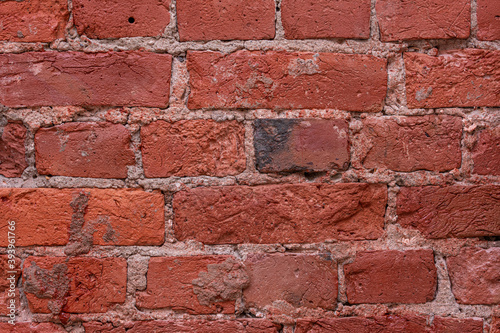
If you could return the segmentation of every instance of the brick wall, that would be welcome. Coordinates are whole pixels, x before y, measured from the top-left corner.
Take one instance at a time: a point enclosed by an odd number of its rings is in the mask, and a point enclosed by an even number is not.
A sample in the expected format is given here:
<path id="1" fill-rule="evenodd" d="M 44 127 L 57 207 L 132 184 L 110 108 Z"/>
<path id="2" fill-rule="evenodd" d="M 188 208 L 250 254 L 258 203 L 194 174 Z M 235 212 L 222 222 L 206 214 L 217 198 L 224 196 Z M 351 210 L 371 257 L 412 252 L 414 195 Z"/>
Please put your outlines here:
<path id="1" fill-rule="evenodd" d="M 500 333 L 500 8 L 498 0 L 315 0 L 224 0 L 214 1 L 192 0 L 7 0 L 0 3 L 0 332 L 245 332 L 252 333 L 373 332 Z M 15 260 L 9 261 L 9 227 L 15 221 Z M 15 305 L 16 325 L 8 324 L 11 298 Z M 15 284 L 15 298 L 8 295 Z"/>

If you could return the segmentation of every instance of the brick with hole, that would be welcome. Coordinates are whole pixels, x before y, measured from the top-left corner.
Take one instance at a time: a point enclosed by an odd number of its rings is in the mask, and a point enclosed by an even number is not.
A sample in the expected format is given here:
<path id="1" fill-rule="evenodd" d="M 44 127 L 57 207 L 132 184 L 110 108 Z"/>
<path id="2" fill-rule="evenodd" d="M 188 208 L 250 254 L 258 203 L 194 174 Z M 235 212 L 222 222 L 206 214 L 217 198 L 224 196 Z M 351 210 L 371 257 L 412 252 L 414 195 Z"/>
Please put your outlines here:
<path id="1" fill-rule="evenodd" d="M 405 52 L 404 57 L 406 76 L 406 91 L 408 107 L 413 108 L 480 107 L 489 107 L 500 106 L 500 65 L 500 51 L 493 51 L 477 49 L 465 49 L 452 51 L 436 56 L 410 52 Z"/>
<path id="2" fill-rule="evenodd" d="M 463 248 L 458 255 L 447 257 L 447 264 L 451 282 L 452 291 L 458 303 L 463 304 L 500 304 L 500 248 L 493 247 L 488 249 L 476 248 Z"/>
<path id="3" fill-rule="evenodd" d="M 347 169 L 350 159 L 349 131 L 347 121 L 338 119 L 330 120 L 321 120 L 311 119 L 307 120 L 287 119 L 259 119 L 254 121 L 254 143 L 257 169 L 261 172 L 291 172 L 304 171 L 308 172 L 327 171 L 334 169 L 343 170 Z"/>
<path id="4" fill-rule="evenodd" d="M 493 0 L 477 0 L 477 22 L 478 28 L 477 35 L 479 40 L 488 40 L 486 41 L 500 40 L 500 2 Z"/>
<path id="5" fill-rule="evenodd" d="M 199 41 L 222 40 L 248 40 L 273 39 L 275 35 L 275 2 L 272 0 L 254 0 L 250 2 L 243 0 L 220 0 L 216 1 L 194 0 L 177 0 L 176 4 L 177 8 L 177 18 L 180 41 Z"/>
<path id="6" fill-rule="evenodd" d="M 500 185 L 466 186 L 456 185 L 440 187 L 436 186 L 408 187 L 401 188 L 397 196 L 397 206 L 398 222 L 401 226 L 419 230 L 426 238 L 445 238 L 456 237 L 461 238 L 487 236 L 500 236 Z"/>
<path id="7" fill-rule="evenodd" d="M 136 304 L 139 309 L 171 309 L 177 312 L 184 312 L 192 314 L 213 314 L 217 313 L 232 314 L 235 310 L 235 300 L 241 296 L 241 290 L 248 285 L 248 278 L 240 265 L 229 256 L 194 256 L 190 257 L 151 257 L 147 275 L 147 290 L 137 293 Z"/>
<path id="8" fill-rule="evenodd" d="M 187 65 L 189 73 L 191 90 L 188 102 L 189 109 L 242 109 L 268 108 L 273 109 L 286 109 L 329 108 L 356 111 L 376 112 L 382 110 L 387 89 L 387 79 L 386 60 L 369 55 L 354 54 L 318 53 L 273 51 L 263 52 L 242 50 L 229 54 L 207 51 L 187 51 Z"/>
<path id="9" fill-rule="evenodd" d="M 454 1 L 440 0 L 415 0 L 411 1 L 399 0 L 379 0 L 376 4 L 376 10 L 380 31 L 381 41 L 390 41 L 424 39 L 464 39 L 469 37 L 471 24 L 470 20 L 471 12 L 471 5 L 470 0 L 458 0 Z"/>
<path id="10" fill-rule="evenodd" d="M 272 306 L 274 301 L 284 301 L 295 307 L 321 308 L 330 310 L 336 308 L 338 287 L 337 265 L 328 254 L 313 255 L 293 254 L 278 254 L 274 255 L 258 254 L 248 255 L 245 265 L 250 281 L 249 287 L 244 290 L 244 298 L 246 307 L 263 309 L 267 306 Z"/>
<path id="11" fill-rule="evenodd" d="M 443 115 L 437 116 L 409 117 L 369 117 L 363 120 L 363 129 L 356 137 L 365 152 L 362 157 L 363 167 L 371 169 L 388 169 L 396 171 L 409 172 L 420 170 L 425 170 L 442 172 L 451 170 L 460 167 L 462 158 L 461 150 L 462 124 L 461 118 Z"/>
<path id="12" fill-rule="evenodd" d="M 482 175 L 491 175 L 500 176 L 500 127 L 496 126 L 492 128 L 487 128 L 479 131 L 477 135 L 478 139 L 472 150 L 472 156 L 474 164 L 474 173 Z"/>
<path id="13" fill-rule="evenodd" d="M 165 229 L 164 214 L 164 199 L 162 193 L 130 189 L 5 189 L 0 189 L 0 246 L 7 246 L 7 226 L 9 221 L 16 221 L 16 246 L 60 246 L 67 245 L 80 251 L 88 250 L 92 245 L 116 245 L 120 246 L 141 245 L 161 245 L 164 240 Z"/>
<path id="14" fill-rule="evenodd" d="M 73 0 L 73 15 L 74 23 L 80 35 L 85 35 L 90 38 L 97 38 L 101 39 L 112 38 L 150 36 L 161 36 L 165 29 L 170 24 L 170 0 L 144 0 L 140 1 L 128 0 Z"/>
<path id="15" fill-rule="evenodd" d="M 26 128 L 22 124 L 14 123 L 8 123 L 2 128 L 0 128 L 0 175 L 11 178 L 14 177 L 20 177 L 27 166 L 25 155 L 26 154 L 25 147 L 25 143 L 27 132 Z"/>
<path id="16" fill-rule="evenodd" d="M 291 184 L 254 186 L 200 187 L 177 192 L 173 198 L 174 220 L 174 230 L 176 238 L 181 241 L 194 240 L 208 244 L 229 244 L 252 243 L 262 244 L 277 243 L 300 243 L 323 242 L 327 240 L 350 240 L 377 239 L 383 235 L 384 218 L 387 199 L 387 186 L 377 184 L 312 184 Z"/>
<path id="17" fill-rule="evenodd" d="M 344 266 L 348 302 L 352 304 L 373 303 L 425 303 L 434 300 L 437 284 L 437 273 L 434 261 L 434 255 L 432 250 L 423 249 L 419 250 L 395 251 L 396 250 L 358 252 L 353 262 Z"/>
<path id="18" fill-rule="evenodd" d="M 15 322 L 15 326 L 7 322 L 0 322 L 0 331 L 6 333 L 24 333 L 28 332 L 33 333 L 63 333 L 68 332 L 64 328 L 58 325 L 51 323 L 46 323 L 24 322 Z"/>
<path id="19" fill-rule="evenodd" d="M 316 1 L 306 0 L 283 0 L 281 3 L 281 17 L 286 39 L 343 38 L 368 39 L 370 35 L 370 17 L 371 5 L 369 0 L 352 1 L 348 0 L 333 1 L 325 0 Z"/>
<path id="20" fill-rule="evenodd" d="M 110 178 L 127 178 L 127 166 L 135 165 L 135 154 L 130 147 L 131 141 L 131 134 L 123 125 L 102 122 L 96 123 L 91 122 L 81 123 L 68 123 L 48 128 L 42 128 L 37 131 L 35 137 L 36 163 L 38 172 L 43 175 L 57 175 L 73 177 Z"/>
<path id="21" fill-rule="evenodd" d="M 145 126 L 141 130 L 142 151 L 144 170 L 146 177 L 195 176 L 205 175 L 219 177 L 239 174 L 246 169 L 246 159 L 244 147 L 245 130 L 243 124 L 236 121 L 217 122 L 213 120 L 200 120 L 184 120 L 171 123 L 164 121 L 157 121 Z"/>
<path id="22" fill-rule="evenodd" d="M 115 258 L 51 257 L 28 257 L 23 266 L 23 286 L 30 310 L 35 313 L 49 313 L 58 314 L 62 312 L 69 313 L 101 313 L 106 312 L 118 304 L 124 303 L 126 295 L 127 269 L 127 261 L 123 258 Z"/>
<path id="23" fill-rule="evenodd" d="M 28 0 L 24 1 L 0 1 L 0 16 L 1 20 L 0 31 L 0 40 L 14 42 L 51 42 L 59 38 L 64 38 L 65 34 L 65 29 L 69 18 L 68 5 L 67 1 L 63 0 Z"/>
<path id="24" fill-rule="evenodd" d="M 172 57 L 167 54 L 157 54 L 149 52 L 127 51 L 125 52 L 91 53 L 69 52 L 28 52 L 20 54 L 0 54 L 0 76 L 7 78 L 0 82 L 0 103 L 10 107 L 63 106 L 67 105 L 80 106 L 129 106 L 162 107 L 168 106 L 170 90 L 170 78 Z"/>

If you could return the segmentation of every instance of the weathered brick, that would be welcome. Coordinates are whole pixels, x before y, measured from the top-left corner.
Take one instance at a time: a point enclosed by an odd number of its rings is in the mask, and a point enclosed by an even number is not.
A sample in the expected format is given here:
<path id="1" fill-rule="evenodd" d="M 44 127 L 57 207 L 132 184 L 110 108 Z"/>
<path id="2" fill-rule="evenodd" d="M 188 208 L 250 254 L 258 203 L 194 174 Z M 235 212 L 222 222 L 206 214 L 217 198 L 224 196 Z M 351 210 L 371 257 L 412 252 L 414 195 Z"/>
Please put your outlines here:
<path id="1" fill-rule="evenodd" d="M 26 129 L 22 124 L 10 123 L 0 129 L 0 175 L 7 177 L 20 177 L 27 166 L 27 163 L 25 157 L 25 149 Z"/>
<path id="2" fill-rule="evenodd" d="M 135 164 L 134 152 L 130 149 L 131 137 L 130 133 L 122 124 L 100 123 L 70 123 L 38 130 L 35 136 L 36 162 L 38 173 L 45 175 L 57 175 L 75 177 L 114 178 L 127 178 L 127 166 Z"/>
<path id="3" fill-rule="evenodd" d="M 314 1 L 304 0 L 284 0 L 281 2 L 282 22 L 286 39 L 293 39 L 324 38 L 350 38 L 367 39 L 370 35 L 370 17 L 371 5 L 369 0 L 352 1 L 348 0 L 333 1 L 325 0 Z"/>
<path id="4" fill-rule="evenodd" d="M 85 330 L 85 333 L 125 333 L 126 331 L 125 326 L 119 326 L 115 327 L 115 324 L 109 323 L 91 322 L 82 323 Z"/>
<path id="5" fill-rule="evenodd" d="M 261 308 L 272 305 L 274 301 L 284 301 L 296 307 L 335 309 L 337 302 L 338 283 L 337 272 L 337 265 L 328 254 L 320 255 L 285 254 L 267 255 L 255 254 L 248 257 L 245 264 L 250 280 L 250 286 L 244 290 L 245 306 Z"/>
<path id="6" fill-rule="evenodd" d="M 478 30 L 477 35 L 479 40 L 500 40 L 500 2 L 493 0 L 477 0 L 477 20 Z"/>
<path id="7" fill-rule="evenodd" d="M 160 36 L 163 32 L 170 22 L 170 0 L 143 0 L 139 2 L 132 0 L 73 0 L 73 13 L 74 23 L 80 35 L 85 35 L 90 38 L 112 38 L 146 36 Z"/>
<path id="8" fill-rule="evenodd" d="M 369 303 L 425 303 L 434 299 L 437 285 L 437 274 L 432 250 L 418 250 L 396 251 L 370 251 L 357 253 L 354 263 L 344 265 L 348 302 L 352 304 Z"/>
<path id="9" fill-rule="evenodd" d="M 75 52 L 29 52 L 20 54 L 0 54 L 0 76 L 5 78 L 0 82 L 0 103 L 10 107 L 68 105 L 81 105 L 104 106 L 110 105 L 133 106 L 166 107 L 168 103 L 170 90 L 171 56 L 167 54 L 157 54 L 145 52 L 114 52 L 90 54 Z"/>
<path id="10" fill-rule="evenodd" d="M 378 0 L 376 4 L 377 17 L 380 29 L 381 41 L 392 41 L 414 39 L 442 39 L 459 38 L 464 39 L 469 37 L 471 22 L 470 24 L 471 9 L 470 0 L 458 0 L 454 1 L 442 0 L 414 0 L 410 1 L 400 0 Z"/>
<path id="11" fill-rule="evenodd" d="M 413 333 L 453 333 L 457 332 L 468 333 L 483 333 L 483 322 L 479 319 L 460 319 L 440 317 L 434 317 L 432 324 L 428 324 L 429 321 L 424 317 L 418 316 L 398 317 L 400 316 L 381 316 L 369 318 L 361 317 L 332 318 L 312 319 L 298 319 L 295 333 L 325 333 L 329 332 L 342 333 L 349 333 L 353 332 L 360 333 L 371 333 L 375 332 L 386 333 L 398 332 Z"/>
<path id="12" fill-rule="evenodd" d="M 28 332 L 33 333 L 54 333 L 58 332 L 65 333 L 66 331 L 61 326 L 51 323 L 46 323 L 24 322 L 18 322 L 16 321 L 14 325 L 4 322 L 0 323 L 0 331 L 4 333 L 24 333 Z"/>
<path id="13" fill-rule="evenodd" d="M 241 319 L 239 320 L 218 320 L 214 321 L 202 320 L 176 320 L 154 321 L 146 321 L 134 323 L 131 329 L 127 330 L 127 333 L 148 333 L 153 332 L 176 333 L 195 333 L 199 332 L 210 333 L 232 333 L 236 332 L 241 333 L 278 333 L 278 326 L 269 321 L 261 319 Z"/>
<path id="14" fill-rule="evenodd" d="M 236 175 L 244 171 L 246 167 L 246 160 L 244 146 L 245 129 L 243 125 L 235 121 L 216 122 L 212 120 L 188 120 L 172 123 L 158 121 L 146 126 L 141 129 L 142 151 L 145 177 L 195 176 L 206 175 L 220 177 L 231 175 Z"/>
<path id="15" fill-rule="evenodd" d="M 439 187 L 435 186 L 415 187 L 406 187 L 401 189 L 397 197 L 397 205 L 398 223 L 404 227 L 414 228 L 419 230 L 426 238 L 468 237 L 489 236 L 500 236 L 500 186 L 492 185 L 482 186 L 455 186 Z"/>
<path id="16" fill-rule="evenodd" d="M 17 310 L 20 309 L 20 302 L 19 291 L 17 285 L 21 272 L 21 260 L 14 255 L 16 250 L 11 247 L 9 255 L 0 255 L 0 315 L 8 315 L 12 314 L 15 315 Z M 15 246 L 15 243 L 11 244 Z"/>
<path id="17" fill-rule="evenodd" d="M 31 311 L 37 313 L 59 313 L 63 311 L 67 313 L 99 313 L 108 311 L 116 304 L 125 302 L 127 275 L 127 264 L 125 258 L 105 258 L 99 259 L 95 258 L 37 257 L 30 257 L 25 260 L 23 268 L 23 286 L 28 302 Z"/>
<path id="18" fill-rule="evenodd" d="M 238 40 L 271 39 L 275 37 L 275 2 L 272 0 L 255 0 L 251 2 L 243 0 L 222 0 L 216 1 L 194 0 L 177 0 L 176 4 L 177 8 L 177 16 L 179 35 L 181 41 L 199 40 Z"/>
<path id="19" fill-rule="evenodd" d="M 225 55 L 218 52 L 209 52 L 189 51 L 187 58 L 191 91 L 188 103 L 189 109 L 212 108 L 267 108 L 278 109 L 297 108 L 333 108 L 351 111 L 381 111 L 386 94 L 387 84 L 386 60 L 369 55 L 354 55 L 327 53 L 295 53 L 271 51 L 263 53 L 244 50 Z"/>
<path id="20" fill-rule="evenodd" d="M 410 172 L 420 170 L 426 170 L 442 172 L 460 167 L 462 158 L 461 153 L 462 123 L 461 118 L 441 115 L 439 116 L 407 117 L 370 117 L 363 120 L 363 128 L 358 137 L 363 146 L 365 153 L 362 158 L 364 167 L 371 169 L 385 168 L 397 171 Z"/>
<path id="21" fill-rule="evenodd" d="M 9 221 L 16 221 L 16 246 L 31 246 L 35 245 L 46 246 L 66 245 L 70 241 L 81 239 L 81 246 L 100 245 L 161 245 L 164 240 L 165 227 L 164 216 L 164 199 L 161 193 L 150 193 L 139 190 L 121 189 L 0 189 L 0 246 L 7 246 L 7 226 Z"/>
<path id="22" fill-rule="evenodd" d="M 182 240 L 192 239 L 209 244 L 268 243 L 300 243 L 321 242 L 334 239 L 344 240 L 377 239 L 383 234 L 385 208 L 387 200 L 387 186 L 356 183 L 357 184 L 311 184 L 250 186 L 201 187 L 178 192 L 174 196 L 173 204 L 174 212 L 174 228 L 177 239 Z"/>
<path id="23" fill-rule="evenodd" d="M 492 319 L 491 330 L 490 328 L 490 333 L 500 333 L 500 317 L 495 317 Z"/>
<path id="24" fill-rule="evenodd" d="M 333 169 L 347 169 L 350 160 L 349 133 L 347 122 L 343 120 L 314 120 L 278 119 L 261 119 L 254 122 L 254 141 L 257 169 L 262 172 L 326 171 Z"/>
<path id="25" fill-rule="evenodd" d="M 136 305 L 140 308 L 149 309 L 154 309 L 169 308 L 173 310 L 197 314 L 223 313 L 230 314 L 234 313 L 235 308 L 235 304 L 234 300 L 227 300 L 217 293 L 217 287 L 210 284 L 211 279 L 216 279 L 220 277 L 212 273 L 220 273 L 225 264 L 232 257 L 226 256 L 194 256 L 190 257 L 150 257 L 149 266 L 147 276 L 147 287 L 146 291 L 137 293 Z M 206 277 L 206 285 L 195 290 L 195 280 Z M 205 293 L 213 293 L 212 298 L 206 297 Z M 220 291 L 224 292 L 224 285 Z M 214 286 L 213 290 L 209 289 Z"/>
<path id="26" fill-rule="evenodd" d="M 406 93 L 409 108 L 469 107 L 490 106 L 500 106 L 500 65 L 500 51 L 492 51 L 477 49 L 465 49 L 448 52 L 450 53 L 434 56 L 410 52 L 405 53 L 404 58 L 406 73 Z"/>
<path id="27" fill-rule="evenodd" d="M 474 165 L 474 173 L 484 175 L 500 175 L 500 127 L 495 127 L 493 128 L 481 130 L 478 134 L 478 141 L 472 150 L 472 154 Z"/>
<path id="28" fill-rule="evenodd" d="M 447 257 L 447 264 L 452 286 L 453 293 L 458 303 L 465 304 L 500 304 L 500 248 L 494 247 L 489 249 L 473 248 L 465 248 L 456 256 Z"/>
<path id="29" fill-rule="evenodd" d="M 58 38 L 63 38 L 65 33 L 65 29 L 69 16 L 67 0 L 28 0 L 24 1 L 0 1 L 0 16 L 1 20 L 0 31 L 0 40 L 16 42 L 50 42 Z"/>

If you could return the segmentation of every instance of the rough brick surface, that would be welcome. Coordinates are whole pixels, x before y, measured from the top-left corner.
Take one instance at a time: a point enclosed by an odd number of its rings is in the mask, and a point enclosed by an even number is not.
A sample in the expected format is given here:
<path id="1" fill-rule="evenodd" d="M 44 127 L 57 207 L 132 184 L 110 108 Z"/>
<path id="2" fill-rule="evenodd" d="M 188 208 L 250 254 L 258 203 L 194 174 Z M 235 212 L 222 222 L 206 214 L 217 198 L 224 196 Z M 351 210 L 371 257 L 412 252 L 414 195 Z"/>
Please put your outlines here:
<path id="1" fill-rule="evenodd" d="M 367 168 L 385 168 L 397 171 L 410 172 L 418 170 L 445 171 L 460 167 L 462 158 L 461 153 L 462 123 L 461 118 L 448 116 L 426 116 L 422 117 L 407 117 L 391 118 L 371 117 L 363 120 L 363 128 L 359 137 L 366 152 L 363 157 L 363 165 Z"/>
<path id="2" fill-rule="evenodd" d="M 286 39 L 293 39 L 324 38 L 350 38 L 367 39 L 370 35 L 370 14 L 371 6 L 369 0 L 352 1 L 348 0 L 333 1 L 325 0 L 316 1 L 302 0 L 285 0 L 281 1 L 282 21 Z"/>
<path id="3" fill-rule="evenodd" d="M 66 245 L 70 240 L 75 246 L 84 248 L 93 245 L 162 245 L 164 238 L 164 199 L 160 193 L 148 193 L 140 190 L 122 189 L 107 190 L 91 189 L 0 189 L 0 227 L 1 231 L 0 246 L 7 246 L 7 229 L 8 221 L 16 221 L 16 246 L 49 245 Z"/>
<path id="4" fill-rule="evenodd" d="M 7 177 L 20 177 L 27 166 L 27 163 L 25 157 L 25 145 L 24 147 L 27 132 L 25 127 L 20 124 L 10 123 L 1 129 L 0 127 L 0 175 Z"/>
<path id="5" fill-rule="evenodd" d="M 212 108 L 269 108 L 278 109 L 297 108 L 334 108 L 352 111 L 381 111 L 384 101 L 387 85 L 386 60 L 368 55 L 352 55 L 328 53 L 294 53 L 270 51 L 265 53 L 245 51 L 238 51 L 227 55 L 217 52 L 204 52 L 190 51 L 187 58 L 191 90 L 188 103 L 189 109 Z"/>
<path id="6" fill-rule="evenodd" d="M 307 120 L 285 119 L 261 119 L 254 122 L 254 141 L 257 169 L 262 172 L 327 171 L 333 169 L 347 169 L 350 160 L 349 141 L 348 135 L 349 131 L 347 122 L 343 120 Z"/>
<path id="7" fill-rule="evenodd" d="M 464 248 L 458 255 L 447 258 L 447 264 L 452 286 L 452 290 L 458 303 L 467 304 L 500 304 L 500 248 L 494 247 L 489 249 L 473 248 Z"/>
<path id="8" fill-rule="evenodd" d="M 0 40 L 5 41 L 32 42 L 50 42 L 58 38 L 63 38 L 66 26 L 69 16 L 67 0 L 28 0 L 24 1 L 0 1 L 0 16 L 1 20 L 0 31 Z"/>
<path id="9" fill-rule="evenodd" d="M 354 262 L 344 266 L 348 302 L 353 304 L 366 303 L 424 303 L 434 299 L 437 285 L 437 274 L 432 250 L 421 249 L 423 250 L 391 251 L 370 251 L 357 253 Z"/>
<path id="10" fill-rule="evenodd" d="M 17 287 L 17 282 L 20 276 L 21 261 L 18 257 L 11 258 L 7 255 L 0 255 L 0 293 L 10 288 L 13 280 Z M 13 275 L 14 279 L 10 279 Z M 15 253 L 15 251 L 12 252 Z"/>
<path id="11" fill-rule="evenodd" d="M 73 3 L 73 10 L 74 22 L 79 34 L 84 35 L 90 38 L 113 38 L 143 36 L 160 36 L 163 32 L 170 22 L 170 0 L 145 0 L 139 2 L 132 0 L 75 0 Z"/>
<path id="12" fill-rule="evenodd" d="M 481 130 L 478 134 L 478 141 L 472 150 L 472 154 L 474 165 L 474 173 L 485 175 L 500 175 L 500 127 Z"/>
<path id="13" fill-rule="evenodd" d="M 500 106 L 500 68 L 498 64 L 500 60 L 500 51 L 491 51 L 476 49 L 464 49 L 437 56 L 432 56 L 419 53 L 405 53 L 406 85 L 406 92 L 409 108 L 462 107 L 493 106 Z"/>
<path id="14" fill-rule="evenodd" d="M 493 0 L 477 0 L 477 12 L 478 30 L 477 34 L 479 40 L 500 40 L 500 2 Z"/>
<path id="15" fill-rule="evenodd" d="M 175 333 L 195 333 L 199 332 L 210 333 L 232 333 L 236 332 L 243 333 L 278 333 L 277 326 L 270 321 L 258 319 L 243 319 L 239 320 L 219 320 L 215 321 L 201 320 L 185 320 L 153 321 L 146 321 L 134 323 L 131 329 L 126 331 L 129 333 L 148 333 L 152 332 Z"/>
<path id="16" fill-rule="evenodd" d="M 491 333 L 500 333 L 500 317 L 494 317 L 492 321 L 490 332 Z"/>
<path id="17" fill-rule="evenodd" d="M 483 322 L 479 319 L 459 319 L 439 317 L 435 317 L 431 325 L 429 325 L 425 317 L 415 316 L 404 317 L 392 316 L 380 316 L 370 318 L 358 317 L 338 318 L 316 319 L 298 319 L 295 333 L 328 333 L 332 332 L 339 333 L 349 333 L 353 332 L 360 333 L 371 333 L 375 332 L 386 333 L 398 332 L 413 333 L 453 333 L 457 332 L 470 333 L 483 333 Z"/>
<path id="18" fill-rule="evenodd" d="M 115 305 L 125 301 L 127 276 L 127 264 L 124 258 L 105 258 L 101 259 L 91 258 L 40 257 L 28 257 L 25 262 L 23 268 L 23 284 L 30 310 L 36 313 L 59 313 L 63 312 L 70 313 L 98 313 L 107 311 Z"/>
<path id="19" fill-rule="evenodd" d="M 6 333 L 24 333 L 28 332 L 33 333 L 62 333 L 67 332 L 62 327 L 52 323 L 45 323 L 23 322 L 17 322 L 13 325 L 5 322 L 1 322 L 0 325 L 0 331 Z"/>
<path id="20" fill-rule="evenodd" d="M 168 103 L 170 90 L 169 86 L 171 69 L 171 56 L 167 54 L 157 54 L 145 52 L 114 52 L 91 54 L 72 52 L 29 52 L 21 54 L 0 54 L 0 76 L 5 78 L 0 82 L 0 103 L 11 107 L 57 105 L 120 105 L 124 106 L 133 105 L 156 107 L 166 107 Z"/>
<path id="21" fill-rule="evenodd" d="M 112 178 L 127 178 L 127 166 L 134 165 L 135 161 L 134 153 L 130 148 L 131 136 L 129 131 L 121 124 L 101 123 L 69 123 L 49 128 L 43 128 L 37 131 L 35 138 L 37 169 L 40 174 L 57 175 L 77 177 Z"/>
<path id="22" fill-rule="evenodd" d="M 177 0 L 177 12 L 179 36 L 181 41 L 198 40 L 233 40 L 272 39 L 275 35 L 275 2 L 272 0 L 255 0 L 251 2 L 243 0 L 222 0 L 216 1 L 194 0 Z"/>
<path id="23" fill-rule="evenodd" d="M 244 146 L 245 129 L 243 125 L 235 121 L 217 122 L 210 120 L 190 120 L 171 123 L 163 121 L 158 121 L 146 126 L 141 129 L 143 162 L 146 177 L 195 176 L 206 175 L 220 177 L 231 175 L 236 175 L 244 171 L 246 167 L 246 160 Z"/>
<path id="24" fill-rule="evenodd" d="M 205 273 L 210 271 L 209 266 L 220 265 L 231 257 L 225 256 L 195 256 L 193 257 L 152 257 L 149 262 L 149 266 L 147 276 L 147 290 L 143 292 L 138 292 L 136 303 L 139 308 L 152 309 L 158 309 L 167 308 L 177 311 L 195 314 L 225 313 L 227 314 L 234 313 L 235 307 L 234 300 L 216 299 L 208 301 L 204 297 L 200 304 L 200 295 L 195 294 L 193 283 L 195 279 L 200 278 Z M 205 287 L 210 288 L 210 284 Z"/>
<path id="25" fill-rule="evenodd" d="M 125 333 L 126 331 L 125 327 L 124 326 L 120 326 L 116 327 L 111 323 L 91 322 L 85 322 L 82 324 L 85 330 L 85 333 Z"/>
<path id="26" fill-rule="evenodd" d="M 194 239 L 207 244 L 272 243 L 293 243 L 320 242 L 330 239 L 352 240 L 359 239 L 375 239 L 380 237 L 383 231 L 385 207 L 387 200 L 387 188 L 382 185 L 356 184 L 339 184 L 335 185 L 317 184 L 300 184 L 298 185 L 270 185 L 254 187 L 238 186 L 199 188 L 178 192 L 174 197 L 174 227 L 176 236 L 180 240 Z"/>
<path id="27" fill-rule="evenodd" d="M 492 185 L 484 186 L 453 186 L 439 187 L 433 186 L 401 188 L 397 198 L 397 205 L 398 223 L 405 227 L 418 229 L 425 237 L 432 238 L 461 237 L 500 236 L 500 186 Z"/>
<path id="28" fill-rule="evenodd" d="M 252 255 L 247 258 L 245 264 L 250 280 L 250 285 L 244 292 L 245 303 L 247 307 L 263 308 L 272 305 L 274 301 L 284 301 L 296 307 L 306 307 L 313 308 L 320 307 L 326 309 L 335 309 L 337 302 L 338 283 L 337 272 L 337 264 L 327 255 L 279 254 L 275 255 Z"/>
<path id="29" fill-rule="evenodd" d="M 392 41 L 412 39 L 436 39 L 465 38 L 469 37 L 470 33 L 470 26 L 471 6 L 469 0 L 458 0 L 454 1 L 440 0 L 415 0 L 411 1 L 399 0 L 379 0 L 376 4 L 377 17 L 382 41 Z"/>

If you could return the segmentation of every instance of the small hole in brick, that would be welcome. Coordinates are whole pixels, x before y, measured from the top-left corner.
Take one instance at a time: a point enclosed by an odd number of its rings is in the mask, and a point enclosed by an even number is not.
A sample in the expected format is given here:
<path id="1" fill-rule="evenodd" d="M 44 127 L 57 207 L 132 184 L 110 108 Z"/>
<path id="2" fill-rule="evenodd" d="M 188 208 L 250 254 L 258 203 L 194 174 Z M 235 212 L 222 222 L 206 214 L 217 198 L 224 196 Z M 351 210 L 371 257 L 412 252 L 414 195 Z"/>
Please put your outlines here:
<path id="1" fill-rule="evenodd" d="M 135 18 L 133 17 L 129 17 L 128 20 L 129 23 L 133 24 L 135 22 Z"/>
<path id="2" fill-rule="evenodd" d="M 326 175 L 326 172 L 304 172 L 304 175 L 306 179 L 311 181 L 316 179 L 317 178 L 321 177 Z"/>

